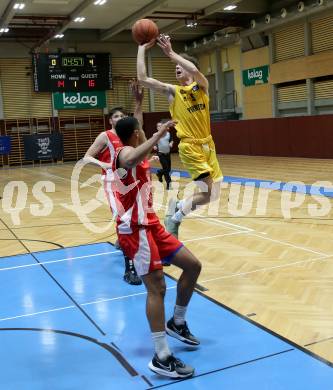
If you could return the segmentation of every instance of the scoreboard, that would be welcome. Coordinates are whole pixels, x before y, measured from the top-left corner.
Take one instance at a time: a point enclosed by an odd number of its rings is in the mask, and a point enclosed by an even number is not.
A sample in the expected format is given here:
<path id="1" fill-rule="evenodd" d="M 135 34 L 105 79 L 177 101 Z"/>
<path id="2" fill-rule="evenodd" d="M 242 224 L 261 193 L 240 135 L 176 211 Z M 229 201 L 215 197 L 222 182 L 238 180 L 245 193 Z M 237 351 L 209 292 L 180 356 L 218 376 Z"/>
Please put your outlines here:
<path id="1" fill-rule="evenodd" d="M 100 90 L 108 90 L 112 88 L 111 61 L 111 57 L 109 53 L 84 54 L 70 53 L 66 54 L 62 53 L 34 53 L 32 59 L 34 92 L 60 92 Z"/>

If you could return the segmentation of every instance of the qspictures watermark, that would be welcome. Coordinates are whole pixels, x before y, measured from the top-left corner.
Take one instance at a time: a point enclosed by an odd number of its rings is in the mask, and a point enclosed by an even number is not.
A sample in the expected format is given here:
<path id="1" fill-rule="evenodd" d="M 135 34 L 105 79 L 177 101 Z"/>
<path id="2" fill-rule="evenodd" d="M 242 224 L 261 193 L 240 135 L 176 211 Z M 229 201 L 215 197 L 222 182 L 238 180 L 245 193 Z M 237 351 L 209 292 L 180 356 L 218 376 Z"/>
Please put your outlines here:
<path id="1" fill-rule="evenodd" d="M 23 181 L 10 181 L 4 187 L 2 192 L 1 207 L 3 212 L 9 215 L 13 224 L 17 226 L 22 225 L 22 212 L 28 212 L 31 216 L 41 218 L 50 216 L 57 206 L 76 216 L 87 229 L 94 233 L 105 233 L 114 228 L 116 215 L 126 215 L 120 203 L 111 197 L 115 188 L 122 194 L 129 192 L 139 183 L 134 183 L 130 186 L 124 186 L 118 178 L 125 174 L 121 170 L 115 174 L 111 172 L 103 178 L 97 173 L 86 178 L 86 171 L 83 178 L 83 170 L 86 164 L 81 161 L 74 166 L 70 179 L 62 178 L 61 188 L 67 181 L 69 189 L 70 200 L 57 202 L 51 196 L 57 192 L 57 181 L 45 180 L 36 182 L 32 186 Z M 278 204 L 279 209 L 274 211 L 280 213 L 284 219 L 291 219 L 293 213 L 301 208 L 310 218 L 324 218 L 330 215 L 332 208 L 332 202 L 327 195 L 333 195 L 333 183 L 328 181 L 318 181 L 310 185 L 300 182 L 258 182 L 241 180 L 230 183 L 222 182 L 215 185 L 215 199 L 208 204 L 195 210 L 195 216 L 219 217 L 222 208 L 230 217 L 245 217 L 249 215 L 256 217 L 269 217 L 270 213 L 269 202 L 274 192 L 274 205 Z M 148 202 L 150 191 L 152 191 L 154 200 L 154 210 L 164 212 L 170 199 L 176 196 L 181 187 L 183 196 L 191 198 L 198 189 L 197 185 L 192 182 L 185 184 L 180 182 L 180 175 L 173 175 L 172 190 L 168 192 L 162 183 L 156 180 L 152 181 L 151 185 L 144 185 L 137 194 L 145 212 L 152 212 Z M 96 214 L 101 210 L 107 222 L 103 223 L 95 221 Z M 208 191 L 203 182 L 198 191 Z M 89 186 L 90 190 L 88 197 L 86 190 Z M 107 211 L 110 207 L 114 212 Z"/>

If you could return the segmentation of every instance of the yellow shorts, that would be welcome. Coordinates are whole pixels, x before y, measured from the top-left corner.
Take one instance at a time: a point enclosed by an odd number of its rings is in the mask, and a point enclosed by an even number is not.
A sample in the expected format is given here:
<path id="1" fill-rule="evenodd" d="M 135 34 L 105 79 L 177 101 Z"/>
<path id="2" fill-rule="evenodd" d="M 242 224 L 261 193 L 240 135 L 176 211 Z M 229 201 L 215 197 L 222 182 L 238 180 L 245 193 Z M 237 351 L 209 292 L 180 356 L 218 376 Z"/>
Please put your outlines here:
<path id="1" fill-rule="evenodd" d="M 222 180 L 223 176 L 222 172 L 220 168 L 216 153 L 214 141 L 211 139 L 208 143 L 204 144 L 195 144 L 188 142 L 181 141 L 178 147 L 179 151 L 179 155 L 181 160 L 183 164 L 190 174 L 193 181 L 201 175 L 208 172 L 214 181 L 218 181 Z"/>

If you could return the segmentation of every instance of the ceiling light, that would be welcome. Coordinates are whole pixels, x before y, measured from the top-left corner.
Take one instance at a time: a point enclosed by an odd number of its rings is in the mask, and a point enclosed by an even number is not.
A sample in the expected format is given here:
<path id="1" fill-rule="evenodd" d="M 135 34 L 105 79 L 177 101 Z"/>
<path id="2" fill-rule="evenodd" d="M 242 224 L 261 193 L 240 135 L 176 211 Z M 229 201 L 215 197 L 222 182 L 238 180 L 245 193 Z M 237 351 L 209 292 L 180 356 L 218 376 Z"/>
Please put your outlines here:
<path id="1" fill-rule="evenodd" d="M 317 6 L 321 6 L 324 5 L 324 0 L 317 0 L 316 4 Z"/>
<path id="2" fill-rule="evenodd" d="M 54 36 L 54 38 L 59 39 L 63 38 L 64 36 L 64 34 L 58 34 Z"/>
<path id="3" fill-rule="evenodd" d="M 237 8 L 237 5 L 231 5 L 224 7 L 224 11 L 231 11 Z"/>
<path id="4" fill-rule="evenodd" d="M 281 11 L 281 18 L 286 18 L 288 12 L 287 12 L 286 8 L 282 8 Z"/>
<path id="5" fill-rule="evenodd" d="M 305 5 L 303 1 L 299 2 L 297 6 L 298 12 L 303 12 L 305 8 Z"/>
<path id="6" fill-rule="evenodd" d="M 74 20 L 74 22 L 81 23 L 87 18 L 83 17 L 76 17 Z"/>
<path id="7" fill-rule="evenodd" d="M 1 28 L 0 31 L 0 33 L 7 33 L 9 30 L 9 28 Z"/>
<path id="8" fill-rule="evenodd" d="M 18 10 L 22 10 L 25 6 L 25 4 L 23 3 L 15 3 L 13 7 L 14 9 Z"/>
<path id="9" fill-rule="evenodd" d="M 255 29 L 256 27 L 256 22 L 253 18 L 250 22 L 250 25 L 252 29 Z"/>
<path id="10" fill-rule="evenodd" d="M 104 5 L 105 4 L 107 0 L 96 0 L 94 3 L 94 5 Z"/>
<path id="11" fill-rule="evenodd" d="M 196 21 L 190 20 L 188 21 L 186 21 L 186 27 L 190 28 L 194 28 L 197 27 L 198 23 Z"/>
<path id="12" fill-rule="evenodd" d="M 266 24 L 270 24 L 271 22 L 271 15 L 270 14 L 266 14 L 265 18 L 265 22 Z"/>

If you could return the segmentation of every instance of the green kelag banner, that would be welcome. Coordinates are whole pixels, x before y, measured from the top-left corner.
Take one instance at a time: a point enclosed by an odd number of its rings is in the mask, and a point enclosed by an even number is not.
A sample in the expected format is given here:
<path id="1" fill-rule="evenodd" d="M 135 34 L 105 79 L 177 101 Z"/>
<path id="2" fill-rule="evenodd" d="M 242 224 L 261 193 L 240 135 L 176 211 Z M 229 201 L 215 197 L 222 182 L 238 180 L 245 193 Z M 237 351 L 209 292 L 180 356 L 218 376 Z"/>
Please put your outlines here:
<path id="1" fill-rule="evenodd" d="M 54 109 L 58 110 L 69 109 L 89 109 L 102 108 L 106 107 L 106 98 L 105 91 L 91 91 L 87 92 L 59 92 L 53 93 L 53 99 Z"/>
<path id="2" fill-rule="evenodd" d="M 243 70 L 243 82 L 244 86 L 253 86 L 255 85 L 268 83 L 269 75 L 269 67 L 270 66 L 266 65 L 265 66 L 254 68 Z"/>

